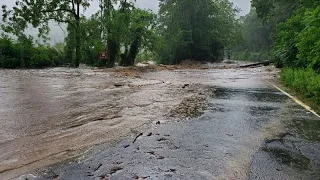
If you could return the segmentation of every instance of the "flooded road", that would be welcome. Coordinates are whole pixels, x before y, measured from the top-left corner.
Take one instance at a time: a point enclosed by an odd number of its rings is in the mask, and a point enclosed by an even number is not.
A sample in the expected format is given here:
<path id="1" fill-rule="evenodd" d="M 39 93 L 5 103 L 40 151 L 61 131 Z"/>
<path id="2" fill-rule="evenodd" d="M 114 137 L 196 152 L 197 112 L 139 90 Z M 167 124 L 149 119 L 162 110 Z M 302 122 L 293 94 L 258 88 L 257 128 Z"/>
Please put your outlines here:
<path id="1" fill-rule="evenodd" d="M 249 69 L 240 69 L 236 68 L 226 69 L 193 69 L 144 72 L 135 77 L 122 75 L 112 71 L 81 69 L 69 69 L 61 68 L 42 70 L 0 70 L 0 116 L 2 125 L 0 129 L 0 179 L 129 179 L 314 179 L 319 177 L 320 156 L 318 150 L 320 133 L 318 119 L 284 95 L 268 85 L 265 80 L 273 79 L 278 74 L 274 69 L 267 67 Z"/>

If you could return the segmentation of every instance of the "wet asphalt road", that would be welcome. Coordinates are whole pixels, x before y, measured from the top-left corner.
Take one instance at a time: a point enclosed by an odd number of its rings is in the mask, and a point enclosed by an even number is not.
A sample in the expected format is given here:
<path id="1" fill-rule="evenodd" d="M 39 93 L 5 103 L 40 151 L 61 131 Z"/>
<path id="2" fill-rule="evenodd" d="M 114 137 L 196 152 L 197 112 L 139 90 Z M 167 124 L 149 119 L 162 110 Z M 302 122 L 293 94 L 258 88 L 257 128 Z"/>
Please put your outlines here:
<path id="1" fill-rule="evenodd" d="M 247 87 L 231 86 L 212 86 L 209 90 L 209 105 L 204 114 L 200 118 L 188 119 L 167 123 L 154 123 L 133 143 L 133 138 L 124 139 L 112 145 L 105 145 L 101 146 L 87 156 L 71 162 L 58 164 L 19 178 L 38 179 L 72 179 L 76 180 L 97 179 L 125 180 L 134 179 L 155 179 L 159 180 L 172 179 L 188 179 L 193 180 L 216 179 L 230 179 L 293 180 L 297 179 L 306 180 L 320 179 L 320 121 L 313 115 L 309 113 L 286 96 L 265 84 L 261 85 L 247 83 Z"/>
<path id="2" fill-rule="evenodd" d="M 263 79 L 272 79 L 274 75 L 267 68 L 257 68 L 253 69 L 222 69 L 159 71 L 142 74 L 140 78 L 119 77 L 109 73 L 86 70 L 53 69 L 32 72 L 26 71 L 1 71 L 0 113 L 3 126 L 0 130 L 1 139 L 0 144 L 0 168 L 5 169 L 12 166 L 14 172 L 8 171 L 0 173 L 0 177 L 18 177 L 15 179 L 60 179 L 64 180 L 109 179 L 123 180 L 128 179 L 202 179 L 260 179 L 317 180 L 320 176 L 320 120 L 287 97 L 267 84 Z M 182 93 L 198 93 L 190 88 L 195 85 L 205 87 L 208 100 L 208 105 L 203 115 L 199 117 L 174 121 L 166 119 L 163 115 L 177 100 L 183 98 Z M 90 147 L 96 148 L 76 159 L 44 167 L 45 165 L 71 158 L 77 153 L 81 154 Z M 114 87 L 114 83 L 124 83 L 124 87 Z M 39 159 L 47 162 L 34 165 Z M 180 88 L 186 83 L 191 85 L 184 89 Z M 133 136 L 128 137 L 132 130 L 136 131 Z M 20 177 L 21 172 L 30 172 Z M 97 147 L 94 145 L 107 143 Z"/>

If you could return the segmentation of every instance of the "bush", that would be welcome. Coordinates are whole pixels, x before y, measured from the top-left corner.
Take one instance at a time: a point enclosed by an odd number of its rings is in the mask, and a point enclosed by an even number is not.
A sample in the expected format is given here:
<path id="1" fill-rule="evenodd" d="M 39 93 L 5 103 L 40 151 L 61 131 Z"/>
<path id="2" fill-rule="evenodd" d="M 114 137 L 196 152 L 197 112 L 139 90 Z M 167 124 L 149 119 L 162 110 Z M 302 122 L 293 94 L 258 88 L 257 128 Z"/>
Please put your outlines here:
<path id="1" fill-rule="evenodd" d="M 305 97 L 314 99 L 318 103 L 320 103 L 320 74 L 319 74 L 312 69 L 310 68 L 306 69 L 302 69 L 284 68 L 281 73 L 281 79 L 284 84 L 289 87 L 291 87 L 297 91 L 303 94 Z"/>
<path id="2" fill-rule="evenodd" d="M 276 39 L 274 47 L 274 59 L 277 66 L 282 67 L 290 67 L 307 68 L 311 68 L 319 72 L 320 70 L 320 18 L 319 20 L 320 12 L 320 7 L 319 5 L 312 8 L 302 8 L 297 11 L 294 15 L 285 22 L 281 23 L 277 26 Z"/>
<path id="3" fill-rule="evenodd" d="M 306 11 L 305 13 L 305 17 L 303 22 L 305 26 L 304 30 L 300 32 L 297 38 L 297 46 L 299 50 L 297 57 L 300 61 L 303 61 L 308 63 L 309 67 L 317 71 L 320 71 L 320 17 L 320 6 L 319 6 L 312 11 Z"/>
<path id="4" fill-rule="evenodd" d="M 16 57 L 14 57 L 16 53 L 12 42 L 9 38 L 0 38 L 0 67 L 5 68 L 14 68 L 20 66 L 20 60 Z"/>
<path id="5" fill-rule="evenodd" d="M 3 55 L 0 54 L 0 67 L 4 68 L 8 68 L 12 69 L 20 66 L 20 60 L 14 57 L 11 57 Z"/>
<path id="6" fill-rule="evenodd" d="M 37 47 L 33 44 L 32 39 L 24 37 L 20 37 L 17 42 L 16 42 L 11 39 L 7 37 L 2 37 L 4 38 L 0 38 L 0 67 L 5 68 L 40 68 L 54 66 L 60 66 L 65 63 L 64 58 L 64 53 L 51 47 L 41 46 L 41 45 Z"/>
<path id="7" fill-rule="evenodd" d="M 49 53 L 50 52 L 47 48 L 43 47 L 38 47 L 32 55 L 29 63 L 29 67 L 34 68 L 40 68 L 45 67 L 52 66 L 53 62 L 50 58 Z"/>

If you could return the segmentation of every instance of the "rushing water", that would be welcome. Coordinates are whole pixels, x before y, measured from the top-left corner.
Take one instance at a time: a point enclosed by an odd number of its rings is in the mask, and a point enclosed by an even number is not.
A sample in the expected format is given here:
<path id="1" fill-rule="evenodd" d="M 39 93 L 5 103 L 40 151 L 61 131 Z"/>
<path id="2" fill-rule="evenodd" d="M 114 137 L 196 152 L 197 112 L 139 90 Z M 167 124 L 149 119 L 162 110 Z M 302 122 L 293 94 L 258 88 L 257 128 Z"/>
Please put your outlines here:
<path id="1" fill-rule="evenodd" d="M 267 86 L 262 79 L 271 78 L 277 74 L 269 72 L 267 68 L 245 69 L 219 69 L 160 71 L 144 73 L 139 77 L 129 77 L 121 76 L 114 71 L 83 69 L 55 68 L 54 69 L 32 70 L 0 70 L 0 120 L 1 124 L 0 131 L 0 179 L 7 179 L 29 171 L 74 157 L 99 144 L 114 141 L 131 134 L 135 135 L 138 129 L 151 122 L 164 119 L 171 107 L 177 104 L 185 97 L 198 93 L 202 86 L 244 87 L 250 84 L 250 88 L 262 88 Z M 195 85 L 198 89 L 191 90 L 180 88 L 186 83 Z"/>

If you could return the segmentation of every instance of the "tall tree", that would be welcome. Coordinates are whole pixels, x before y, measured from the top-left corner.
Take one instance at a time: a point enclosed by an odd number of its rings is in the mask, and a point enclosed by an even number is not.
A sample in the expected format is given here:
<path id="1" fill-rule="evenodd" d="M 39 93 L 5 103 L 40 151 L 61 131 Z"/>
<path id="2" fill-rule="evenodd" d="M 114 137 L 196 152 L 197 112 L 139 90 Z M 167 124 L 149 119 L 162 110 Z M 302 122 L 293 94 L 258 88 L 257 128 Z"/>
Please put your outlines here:
<path id="1" fill-rule="evenodd" d="M 319 18 L 318 10 L 320 7 L 319 0 L 253 0 L 252 5 L 256 8 L 258 16 L 264 18 L 265 22 L 275 29 L 273 36 L 274 45 L 273 43 L 274 60 L 278 66 L 300 67 L 305 68 L 310 66 L 314 69 L 319 70 L 320 65 L 320 61 L 318 58 L 318 37 L 319 27 L 317 23 Z"/>
<path id="2" fill-rule="evenodd" d="M 240 51 L 246 51 L 255 53 L 264 52 L 268 52 L 270 51 L 271 43 L 271 33 L 273 29 L 269 24 L 263 22 L 263 19 L 257 16 L 257 14 L 255 8 L 252 8 L 249 14 L 243 17 L 241 17 L 241 28 L 243 37 L 243 41 L 238 45 L 237 50 Z"/>
<path id="3" fill-rule="evenodd" d="M 130 19 L 130 23 L 128 25 L 126 34 L 122 35 L 125 36 L 123 44 L 124 48 L 125 46 L 125 51 L 122 53 L 121 58 L 120 65 L 129 66 L 134 64 L 137 55 L 140 51 L 142 48 L 147 49 L 149 44 L 153 37 L 154 33 L 154 27 L 155 15 L 147 11 L 139 9 L 135 9 L 131 11 Z"/>
<path id="4" fill-rule="evenodd" d="M 232 4 L 227 0 L 161 0 L 160 3 L 159 19 L 160 23 L 160 33 L 163 38 L 162 48 L 160 48 L 160 58 L 163 63 L 178 63 L 184 59 L 192 59 L 212 61 L 220 59 L 222 58 L 224 48 L 230 43 L 233 38 L 234 26 L 236 23 L 235 16 L 236 10 L 232 8 Z"/>
<path id="5" fill-rule="evenodd" d="M 50 0 L 52 1 L 44 0 L 16 0 L 15 4 L 16 6 L 12 9 L 8 9 L 5 4 L 2 6 L 3 16 L 3 20 L 8 23 L 2 28 L 8 32 L 14 33 L 16 35 L 20 34 L 28 27 L 29 23 L 34 27 L 39 28 L 39 36 L 46 37 L 50 30 L 49 25 L 49 21 L 54 21 L 60 23 L 66 23 L 75 30 L 75 45 L 76 57 L 73 63 L 74 66 L 78 66 L 81 58 L 81 39 L 80 35 L 81 31 L 80 23 L 81 13 L 81 8 L 85 9 L 90 6 L 90 0 Z"/>

